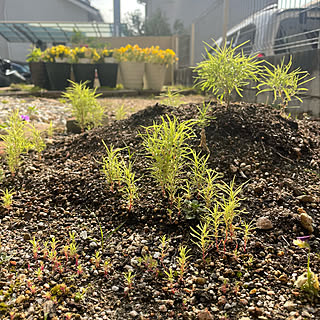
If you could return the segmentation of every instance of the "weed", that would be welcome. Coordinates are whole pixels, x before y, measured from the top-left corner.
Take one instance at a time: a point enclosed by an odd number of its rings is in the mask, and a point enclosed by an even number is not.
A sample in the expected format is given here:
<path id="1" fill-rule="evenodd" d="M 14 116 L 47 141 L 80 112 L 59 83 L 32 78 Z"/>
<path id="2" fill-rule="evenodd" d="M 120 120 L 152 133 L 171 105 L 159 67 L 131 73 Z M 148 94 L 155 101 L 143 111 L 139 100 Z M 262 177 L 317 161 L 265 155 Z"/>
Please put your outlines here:
<path id="1" fill-rule="evenodd" d="M 200 188 L 200 196 L 204 199 L 206 208 L 211 208 L 213 202 L 217 194 L 217 184 L 214 182 L 218 179 L 222 177 L 222 175 L 211 169 L 206 169 L 205 174 L 201 179 L 200 177 L 201 181 L 203 178 L 203 185 L 201 190 Z"/>
<path id="2" fill-rule="evenodd" d="M 51 120 L 47 129 L 47 133 L 49 138 L 52 138 L 54 133 L 53 123 Z"/>
<path id="3" fill-rule="evenodd" d="M 247 224 L 244 220 L 242 223 L 242 229 L 244 241 L 244 251 L 246 251 L 247 244 L 250 236 L 251 236 L 252 232 L 256 227 L 253 226 L 253 221 L 252 221 L 248 223 Z"/>

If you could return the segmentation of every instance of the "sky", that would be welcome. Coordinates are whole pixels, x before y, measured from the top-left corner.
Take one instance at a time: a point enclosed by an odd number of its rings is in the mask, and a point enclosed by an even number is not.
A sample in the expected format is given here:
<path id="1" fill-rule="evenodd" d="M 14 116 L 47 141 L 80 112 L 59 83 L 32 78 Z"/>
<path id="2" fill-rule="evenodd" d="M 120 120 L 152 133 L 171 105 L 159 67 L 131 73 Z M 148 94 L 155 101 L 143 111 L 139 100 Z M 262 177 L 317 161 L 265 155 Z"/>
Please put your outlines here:
<path id="1" fill-rule="evenodd" d="M 106 23 L 112 23 L 113 21 L 113 0 L 91 0 L 91 5 L 96 8 L 99 9 Z M 138 4 L 136 0 L 121 0 L 121 19 L 124 19 L 127 13 L 132 12 L 138 9 L 139 10 L 143 13 L 144 13 L 144 5 Z"/>

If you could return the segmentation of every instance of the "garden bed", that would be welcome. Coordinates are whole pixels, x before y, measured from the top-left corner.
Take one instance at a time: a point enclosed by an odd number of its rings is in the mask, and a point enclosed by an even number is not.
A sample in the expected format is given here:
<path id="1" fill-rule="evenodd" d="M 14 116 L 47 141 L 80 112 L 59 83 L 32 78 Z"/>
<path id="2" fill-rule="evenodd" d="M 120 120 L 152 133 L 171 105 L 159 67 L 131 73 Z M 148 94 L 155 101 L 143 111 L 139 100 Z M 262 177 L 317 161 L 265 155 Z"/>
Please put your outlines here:
<path id="1" fill-rule="evenodd" d="M 241 205 L 243 221 L 256 223 L 262 216 L 271 221 L 272 228 L 265 230 L 258 228 L 254 230 L 245 251 L 242 237 L 227 243 L 225 251 L 221 244 L 218 252 L 213 246 L 208 255 L 208 261 L 204 265 L 198 247 L 191 241 L 190 226 L 195 228 L 199 220 L 186 220 L 186 211 L 179 214 L 162 195 L 160 187 L 150 175 L 145 151 L 138 133 L 167 115 L 175 115 L 179 121 L 194 119 L 198 117 L 197 104 L 188 104 L 175 108 L 157 104 L 135 113 L 125 120 L 111 122 L 106 126 L 76 135 L 56 137 L 54 142 L 43 152 L 42 161 L 30 152 L 26 157 L 18 173 L 13 177 L 5 170 L 0 189 L 14 189 L 13 204 L 11 210 L 1 209 L 0 288 L 0 315 L 4 319 L 43 319 L 46 313 L 48 319 L 283 319 L 320 319 L 319 301 L 294 287 L 295 280 L 306 270 L 307 254 L 292 243 L 294 239 L 309 233 L 301 226 L 300 215 L 304 210 L 313 220 L 313 232 L 309 241 L 311 248 L 311 269 L 317 273 L 320 269 L 320 214 L 320 125 L 315 121 L 285 119 L 278 111 L 265 106 L 240 103 L 229 108 L 212 105 L 209 114 L 214 117 L 205 129 L 207 147 L 210 152 L 208 166 L 223 174 L 222 180 L 229 184 L 234 176 L 237 187 L 244 182 Z M 121 148 L 129 147 L 134 160 L 133 169 L 136 173 L 139 196 L 129 213 L 119 190 L 110 192 L 100 162 L 106 154 L 102 139 L 109 145 Z M 187 246 L 191 251 L 187 270 L 180 281 L 177 273 L 171 285 L 165 272 L 179 270 L 178 258 L 180 245 Z M 196 136 L 188 141 L 191 147 L 206 154 L 200 147 L 201 128 L 195 127 Z M 163 260 L 161 255 L 160 240 L 164 235 L 170 240 Z M 52 236 L 56 239 L 57 259 L 53 263 L 49 261 L 53 243 Z M 69 244 L 76 245 L 77 258 L 62 251 Z M 124 277 L 133 274 L 132 288 Z M 36 256 L 30 241 L 35 237 Z M 123 149 L 122 154 L 128 160 L 127 151 Z M 173 211 L 170 219 L 168 209 Z"/>

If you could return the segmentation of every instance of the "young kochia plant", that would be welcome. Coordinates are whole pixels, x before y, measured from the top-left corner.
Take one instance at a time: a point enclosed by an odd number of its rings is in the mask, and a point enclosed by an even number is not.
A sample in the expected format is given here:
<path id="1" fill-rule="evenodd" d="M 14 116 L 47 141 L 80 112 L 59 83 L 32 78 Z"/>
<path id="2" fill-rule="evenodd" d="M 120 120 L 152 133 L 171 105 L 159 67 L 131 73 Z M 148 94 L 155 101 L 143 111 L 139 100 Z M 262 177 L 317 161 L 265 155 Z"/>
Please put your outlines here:
<path id="1" fill-rule="evenodd" d="M 0 136 L 4 143 L 5 152 L 8 165 L 12 175 L 14 175 L 20 164 L 20 158 L 21 154 L 26 153 L 32 146 L 32 145 L 25 135 L 26 127 L 26 122 L 22 120 L 21 116 L 19 114 L 19 110 L 15 110 L 17 111 L 13 111 L 8 121 L 8 126 L 3 128 L 6 132 L 6 134 Z"/>
<path id="2" fill-rule="evenodd" d="M 145 148 L 151 161 L 151 173 L 160 186 L 164 195 L 168 193 L 169 200 L 172 206 L 177 192 L 182 180 L 181 176 L 186 160 L 186 156 L 191 152 L 187 144 L 187 140 L 195 136 L 193 129 L 193 125 L 197 122 L 193 120 L 185 121 L 180 123 L 174 116 L 172 120 L 167 114 L 166 119 L 161 117 L 162 122 L 145 128 L 145 133 L 141 134 Z"/>
<path id="3" fill-rule="evenodd" d="M 134 203 L 134 200 L 139 198 L 138 194 L 137 185 L 136 187 L 137 180 L 135 177 L 135 172 L 133 172 L 132 168 L 132 164 L 130 160 L 127 163 L 123 160 L 121 163 L 121 170 L 122 174 L 120 179 L 123 185 L 121 188 L 121 191 L 123 194 L 128 203 L 128 211 L 131 211 Z"/>
<path id="4" fill-rule="evenodd" d="M 16 193 L 12 191 L 14 190 L 10 190 L 10 191 L 7 189 L 3 190 L 0 190 L 1 191 L 3 195 L 1 197 L 2 202 L 3 200 L 2 206 L 8 210 L 11 208 L 13 201 L 13 195 Z"/>
<path id="5" fill-rule="evenodd" d="M 86 86 L 86 82 L 82 83 L 77 83 L 70 80 L 71 86 L 67 88 L 66 93 L 63 93 L 63 97 L 69 100 L 71 104 L 71 111 L 73 115 L 80 126 L 82 133 L 86 127 L 95 127 L 101 124 L 102 119 L 103 115 L 103 109 L 96 99 L 102 94 L 96 94 L 96 89 L 91 89 Z"/>
<path id="6" fill-rule="evenodd" d="M 274 98 L 274 103 L 277 99 L 281 99 L 281 113 L 284 114 L 286 108 L 293 97 L 302 102 L 302 99 L 298 95 L 304 92 L 309 90 L 301 86 L 314 79 L 315 78 L 306 79 L 309 73 L 298 68 L 294 70 L 290 71 L 292 64 L 292 56 L 289 61 L 285 66 L 283 57 L 280 65 L 275 66 L 267 61 L 264 61 L 268 64 L 264 67 L 264 71 L 261 75 L 260 83 L 256 86 L 259 91 L 257 94 L 265 92 L 273 92 Z"/>
<path id="7" fill-rule="evenodd" d="M 103 158 L 103 166 L 102 171 L 105 175 L 108 183 L 110 186 L 110 191 L 114 193 L 114 186 L 116 182 L 117 182 L 120 187 L 122 171 L 120 156 L 120 151 L 123 150 L 119 148 L 115 149 L 114 148 L 112 144 L 111 144 L 109 148 L 102 139 L 102 142 L 107 152 L 107 156 Z"/>
<path id="8" fill-rule="evenodd" d="M 179 264 L 179 281 L 181 282 L 183 281 L 183 277 L 188 267 L 188 261 L 190 257 L 190 255 L 188 255 L 190 251 L 186 246 L 180 246 L 179 249 L 178 266 Z"/>
<path id="9" fill-rule="evenodd" d="M 195 229 L 191 227 L 192 232 L 191 235 L 197 240 L 191 240 L 200 248 L 202 255 L 202 259 L 204 266 L 206 263 L 206 258 L 210 249 L 211 249 L 212 245 L 212 237 L 210 229 L 210 227 L 207 222 L 203 223 L 201 222 Z"/>
<path id="10" fill-rule="evenodd" d="M 195 86 L 200 87 L 202 91 L 208 90 L 217 96 L 217 98 L 224 101 L 229 107 L 231 100 L 231 95 L 234 90 L 242 97 L 241 92 L 243 87 L 249 84 L 250 80 L 258 81 L 259 65 L 262 61 L 255 58 L 257 56 L 246 56 L 241 50 L 241 46 L 245 45 L 248 41 L 233 48 L 232 43 L 228 46 L 226 44 L 222 47 L 218 47 L 217 43 L 215 48 L 206 43 L 206 45 L 214 52 L 212 53 L 205 47 L 207 59 L 199 63 L 194 69 L 198 74 L 195 80 Z"/>

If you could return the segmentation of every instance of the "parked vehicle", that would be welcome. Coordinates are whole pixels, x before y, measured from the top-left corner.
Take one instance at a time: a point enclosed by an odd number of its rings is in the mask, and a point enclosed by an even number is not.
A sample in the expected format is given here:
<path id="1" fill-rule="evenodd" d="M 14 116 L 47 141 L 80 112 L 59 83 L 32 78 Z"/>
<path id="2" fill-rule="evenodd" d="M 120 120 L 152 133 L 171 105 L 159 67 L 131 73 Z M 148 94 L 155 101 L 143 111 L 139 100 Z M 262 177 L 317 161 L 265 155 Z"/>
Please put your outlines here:
<path id="1" fill-rule="evenodd" d="M 227 45 L 232 44 L 233 48 L 249 40 L 250 41 L 240 48 L 247 54 L 257 54 L 261 57 L 279 54 L 291 53 L 297 51 L 316 49 L 320 48 L 320 7 L 316 6 L 303 8 L 279 9 L 274 6 L 270 6 L 256 13 L 240 23 L 227 32 Z M 215 42 L 219 45 L 222 45 L 222 38 L 220 38 Z"/>
<path id="2" fill-rule="evenodd" d="M 28 75 L 28 70 L 24 68 L 21 65 L 13 63 L 9 60 L 0 58 L 0 87 L 3 87 L 10 86 L 11 83 L 16 83 L 27 82 L 30 77 L 30 72 Z"/>

